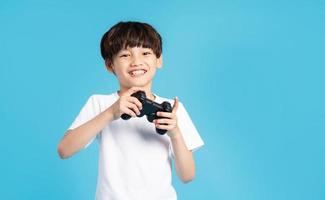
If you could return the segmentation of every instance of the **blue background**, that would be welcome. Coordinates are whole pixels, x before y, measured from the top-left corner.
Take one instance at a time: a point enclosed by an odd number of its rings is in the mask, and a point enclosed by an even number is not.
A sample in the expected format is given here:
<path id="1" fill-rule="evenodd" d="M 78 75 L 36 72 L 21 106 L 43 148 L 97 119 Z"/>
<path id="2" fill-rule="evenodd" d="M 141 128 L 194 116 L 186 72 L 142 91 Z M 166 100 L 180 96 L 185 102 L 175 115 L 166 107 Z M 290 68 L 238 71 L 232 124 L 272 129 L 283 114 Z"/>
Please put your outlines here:
<path id="1" fill-rule="evenodd" d="M 136 20 L 151 23 L 163 36 L 164 68 L 158 71 L 152 90 L 160 95 L 171 98 L 177 95 L 186 107 L 206 144 L 195 155 L 197 170 L 196 180 L 188 184 L 182 184 L 174 174 L 174 183 L 180 200 L 211 199 L 238 200 L 280 200 L 325 199 L 325 148 L 324 69 L 325 25 L 325 2 L 316 0 L 304 1 L 258 1 L 248 0 L 191 2 L 187 1 L 84 1 L 1 0 L 0 5 L 0 109 L 1 113 L 0 166 L 0 199 L 94 199 L 97 175 L 98 146 L 95 142 L 86 150 L 67 160 L 60 160 L 56 152 L 57 144 L 90 95 L 96 93 L 106 94 L 116 91 L 118 87 L 115 77 L 106 72 L 99 51 L 100 38 L 109 27 L 122 20 Z"/>

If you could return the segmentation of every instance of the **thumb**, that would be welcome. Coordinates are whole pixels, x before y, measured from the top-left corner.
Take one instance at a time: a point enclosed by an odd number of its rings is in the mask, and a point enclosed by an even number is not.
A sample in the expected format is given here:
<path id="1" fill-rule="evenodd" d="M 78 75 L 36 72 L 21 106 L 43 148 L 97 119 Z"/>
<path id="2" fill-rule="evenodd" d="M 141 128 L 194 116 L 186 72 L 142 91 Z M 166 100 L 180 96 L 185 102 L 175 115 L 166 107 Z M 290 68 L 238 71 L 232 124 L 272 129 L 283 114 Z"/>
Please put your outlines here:
<path id="1" fill-rule="evenodd" d="M 178 109 L 179 101 L 178 97 L 175 97 L 174 99 L 174 103 L 172 111 L 172 113 L 176 113 L 177 109 Z"/>

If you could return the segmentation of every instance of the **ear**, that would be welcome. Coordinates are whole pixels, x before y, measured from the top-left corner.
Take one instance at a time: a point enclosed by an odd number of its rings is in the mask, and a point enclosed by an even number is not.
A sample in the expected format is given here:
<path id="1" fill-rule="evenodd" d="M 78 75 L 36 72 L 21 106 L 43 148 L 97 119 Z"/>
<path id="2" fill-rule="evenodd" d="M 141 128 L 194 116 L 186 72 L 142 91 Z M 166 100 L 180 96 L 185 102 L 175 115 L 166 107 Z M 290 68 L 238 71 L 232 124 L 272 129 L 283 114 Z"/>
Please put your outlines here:
<path id="1" fill-rule="evenodd" d="M 105 61 L 105 66 L 107 70 L 111 73 L 115 74 L 112 62 L 110 62 L 107 58 Z"/>
<path id="2" fill-rule="evenodd" d="M 161 54 L 159 58 L 156 59 L 158 59 L 157 62 L 157 68 L 162 68 L 163 62 L 163 55 Z"/>

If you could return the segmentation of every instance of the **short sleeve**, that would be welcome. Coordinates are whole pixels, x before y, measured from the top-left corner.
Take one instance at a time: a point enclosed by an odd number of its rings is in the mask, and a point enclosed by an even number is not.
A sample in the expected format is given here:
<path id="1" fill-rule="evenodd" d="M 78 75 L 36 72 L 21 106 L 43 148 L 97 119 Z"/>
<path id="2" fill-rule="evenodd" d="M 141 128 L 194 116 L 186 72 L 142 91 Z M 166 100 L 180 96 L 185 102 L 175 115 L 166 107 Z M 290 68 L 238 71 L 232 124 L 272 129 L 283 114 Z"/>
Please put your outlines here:
<path id="1" fill-rule="evenodd" d="M 185 108 L 181 102 L 179 102 L 179 106 L 176 114 L 177 118 L 178 125 L 183 137 L 188 150 L 194 151 L 198 149 L 202 146 L 204 145 L 204 143 L 198 132 L 189 115 Z"/>
<path id="2" fill-rule="evenodd" d="M 79 113 L 73 122 L 68 129 L 69 130 L 75 129 L 76 128 L 80 126 L 89 121 L 95 117 L 100 113 L 100 108 L 93 94 L 91 97 L 89 97 L 85 105 L 84 105 Z M 95 137 L 91 139 L 88 144 L 86 144 L 84 148 L 86 148 L 92 143 L 95 138 Z"/>

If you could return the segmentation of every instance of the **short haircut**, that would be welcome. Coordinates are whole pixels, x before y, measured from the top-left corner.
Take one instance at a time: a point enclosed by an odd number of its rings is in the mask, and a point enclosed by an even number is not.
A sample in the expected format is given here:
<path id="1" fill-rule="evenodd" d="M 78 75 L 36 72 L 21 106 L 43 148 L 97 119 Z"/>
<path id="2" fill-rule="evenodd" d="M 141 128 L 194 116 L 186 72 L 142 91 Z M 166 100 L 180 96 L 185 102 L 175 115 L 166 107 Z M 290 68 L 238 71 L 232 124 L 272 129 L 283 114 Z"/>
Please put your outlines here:
<path id="1" fill-rule="evenodd" d="M 112 64 L 113 56 L 117 54 L 120 50 L 125 49 L 128 47 L 139 47 L 148 48 L 152 49 L 157 58 L 161 57 L 162 51 L 162 40 L 160 34 L 150 25 L 146 23 L 136 22 L 128 21 L 130 22 L 120 22 L 116 24 L 107 31 L 103 36 L 100 44 L 101 54 L 106 63 Z"/>

